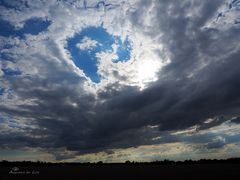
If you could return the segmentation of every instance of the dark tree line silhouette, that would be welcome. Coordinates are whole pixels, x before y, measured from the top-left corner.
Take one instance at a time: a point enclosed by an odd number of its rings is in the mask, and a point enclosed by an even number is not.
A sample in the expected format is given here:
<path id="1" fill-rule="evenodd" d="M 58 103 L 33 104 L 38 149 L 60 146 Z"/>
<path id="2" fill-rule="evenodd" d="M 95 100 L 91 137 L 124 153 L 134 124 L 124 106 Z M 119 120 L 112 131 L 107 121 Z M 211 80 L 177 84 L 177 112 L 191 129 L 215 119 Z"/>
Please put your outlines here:
<path id="1" fill-rule="evenodd" d="M 123 163 L 105 163 L 101 161 L 92 163 L 88 162 L 83 163 L 65 162 L 46 162 L 38 161 L 34 162 L 28 161 L 5 161 L 7 160 L 0 161 L 0 179 L 7 179 L 16 178 L 23 179 L 27 178 L 32 179 L 60 179 L 64 178 L 73 179 L 94 179 L 99 180 L 104 179 L 108 180 L 117 179 L 121 180 L 122 179 L 126 180 L 139 179 L 137 180 L 146 179 L 197 179 L 219 179 L 239 179 L 240 175 L 240 158 L 232 158 L 224 160 L 222 159 L 219 160 L 215 159 L 211 160 L 207 159 L 203 159 L 195 161 L 194 160 L 176 161 L 167 160 L 148 162 L 143 162 L 127 161 Z"/>
<path id="2" fill-rule="evenodd" d="M 33 166 L 47 166 L 66 165 L 97 165 L 95 166 L 104 165 L 112 165 L 116 164 L 127 165 L 141 165 L 145 164 L 160 165 L 169 165 L 194 164 L 192 165 L 197 164 L 240 164 L 240 158 L 231 158 L 227 159 L 206 159 L 194 160 L 176 161 L 168 160 L 158 161 L 146 162 L 142 162 L 130 161 L 128 160 L 124 163 L 105 163 L 101 161 L 97 162 L 85 162 L 81 163 L 77 162 L 60 162 L 54 163 L 56 162 L 51 162 L 35 161 L 37 162 L 31 161 L 11 161 L 3 160 L 0 162 L 0 166 L 11 166 L 15 165 L 17 166 L 21 165 L 26 166 L 30 165 Z"/>

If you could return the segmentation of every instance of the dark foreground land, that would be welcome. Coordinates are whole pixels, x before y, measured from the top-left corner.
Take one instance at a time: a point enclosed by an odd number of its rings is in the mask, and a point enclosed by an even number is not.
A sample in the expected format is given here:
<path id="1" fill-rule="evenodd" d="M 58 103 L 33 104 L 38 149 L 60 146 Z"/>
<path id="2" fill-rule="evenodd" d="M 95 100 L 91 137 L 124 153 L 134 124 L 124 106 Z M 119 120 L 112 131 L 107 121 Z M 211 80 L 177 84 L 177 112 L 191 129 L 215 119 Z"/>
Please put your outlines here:
<path id="1" fill-rule="evenodd" d="M 32 162 L 10 162 L 4 161 L 0 162 L 0 179 L 4 180 L 7 179 L 57 179 L 61 178 L 68 179 L 84 179 L 113 180 L 132 179 L 130 180 L 139 179 L 160 179 L 164 180 L 169 179 L 214 179 L 218 178 L 225 179 L 236 179 L 240 178 L 240 159 L 231 159 L 227 160 L 209 160 L 191 161 L 177 162 L 169 161 L 165 161 L 146 163 L 136 163 L 130 162 L 115 164 L 105 164 L 101 162 L 95 163 L 54 163 Z"/>

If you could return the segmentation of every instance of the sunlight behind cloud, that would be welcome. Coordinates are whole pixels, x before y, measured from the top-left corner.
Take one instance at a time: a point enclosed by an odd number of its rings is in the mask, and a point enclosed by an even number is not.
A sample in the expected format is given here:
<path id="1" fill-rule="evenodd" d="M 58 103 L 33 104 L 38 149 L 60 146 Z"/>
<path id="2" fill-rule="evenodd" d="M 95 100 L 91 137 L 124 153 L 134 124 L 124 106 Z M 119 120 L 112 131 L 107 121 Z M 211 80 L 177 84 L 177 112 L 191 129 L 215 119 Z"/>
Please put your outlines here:
<path id="1" fill-rule="evenodd" d="M 139 64 L 137 68 L 138 74 L 138 79 L 139 85 L 141 89 L 144 89 L 147 83 L 152 82 L 157 80 L 159 78 L 156 75 L 157 71 L 159 70 L 161 66 L 159 62 L 157 61 L 150 60 L 146 60 Z"/>

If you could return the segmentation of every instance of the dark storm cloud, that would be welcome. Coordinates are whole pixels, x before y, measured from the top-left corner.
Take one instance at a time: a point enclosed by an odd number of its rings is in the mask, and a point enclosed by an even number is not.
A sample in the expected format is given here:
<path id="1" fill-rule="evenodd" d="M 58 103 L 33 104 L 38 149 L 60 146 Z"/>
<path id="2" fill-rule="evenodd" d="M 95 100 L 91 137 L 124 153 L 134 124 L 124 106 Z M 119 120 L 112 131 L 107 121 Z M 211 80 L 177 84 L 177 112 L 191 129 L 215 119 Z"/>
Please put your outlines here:
<path id="1" fill-rule="evenodd" d="M 211 122 L 206 123 L 206 122 L 201 124 L 197 130 L 201 130 L 208 129 L 212 127 L 220 125 L 227 120 L 223 117 L 225 116 L 221 116 L 219 117 L 215 117 L 214 120 L 213 118 Z"/>
<path id="2" fill-rule="evenodd" d="M 200 125 L 201 129 L 206 129 L 223 123 L 225 119 L 215 121 L 208 125 L 210 127 L 202 126 L 203 122 L 208 118 L 218 117 L 222 115 L 233 116 L 239 114 L 240 96 L 240 82 L 239 77 L 240 73 L 238 66 L 240 53 L 238 44 L 240 31 L 239 27 L 233 26 L 225 30 L 203 27 L 211 17 L 212 18 L 223 1 L 204 1 L 191 3 L 186 1 L 179 3 L 168 1 L 155 2 L 152 12 L 157 14 L 153 19 L 153 26 L 146 30 L 145 34 L 153 37 L 157 36 L 160 31 L 163 35 L 159 40 L 167 49 L 171 60 L 170 64 L 162 69 L 158 76 L 160 80 L 142 92 L 132 90 L 123 91 L 111 98 L 105 104 L 98 109 L 100 113 L 98 122 L 100 123 L 97 130 L 99 137 L 112 137 L 129 129 L 133 130 L 150 124 L 155 125 L 160 125 L 160 130 L 180 130 L 195 125 Z M 142 1 L 138 10 L 133 13 L 133 23 L 136 27 L 144 29 L 144 13 L 151 4 Z M 187 11 L 191 12 L 191 8 L 199 8 L 199 15 L 187 17 Z M 205 63 L 205 67 L 199 68 Z"/>
<path id="3" fill-rule="evenodd" d="M 239 64 L 238 59 L 240 54 L 239 47 L 236 47 L 236 40 L 239 39 L 239 27 L 233 27 L 225 31 L 214 29 L 201 28 L 214 14 L 223 1 L 202 1 L 195 4 L 200 7 L 200 16 L 194 17 L 186 17 L 186 11 L 190 8 L 194 8 L 194 5 L 190 6 L 191 2 L 175 3 L 168 1 L 163 1 L 154 4 L 157 18 L 153 18 L 154 24 L 151 30 L 147 30 L 147 34 L 151 36 L 156 36 L 158 32 L 162 32 L 163 36 L 160 40 L 168 50 L 172 62 L 159 73 L 159 81 L 151 87 L 140 94 L 132 95 L 111 106 L 117 109 L 126 109 L 132 112 L 138 111 L 139 118 L 147 116 L 148 120 L 144 122 L 159 124 L 162 130 L 181 129 L 198 123 L 206 118 L 217 116 L 223 114 L 238 113 L 239 99 L 239 73 L 237 64 Z M 139 24 L 144 17 L 144 6 L 138 11 L 142 11 L 139 16 L 133 15 L 137 27 L 141 28 L 145 24 Z M 204 63 L 208 65 L 204 68 L 199 70 L 197 69 Z M 187 77 L 193 73 L 192 77 Z"/>
<path id="4" fill-rule="evenodd" d="M 233 123 L 239 124 L 240 122 L 240 117 L 237 117 L 233 119 L 230 121 Z"/>
<path id="5" fill-rule="evenodd" d="M 125 86 L 117 83 L 111 84 L 104 91 L 98 92 L 97 97 L 104 102 L 97 101 L 93 94 L 84 92 L 83 84 L 86 80 L 72 73 L 63 64 L 62 71 L 53 63 L 47 64 L 46 78 L 25 76 L 5 78 L 21 99 L 34 99 L 36 104 L 22 105 L 17 105 L 17 108 L 8 107 L 3 104 L 0 105 L 0 113 L 26 118 L 37 128 L 31 129 L 23 129 L 22 133 L 16 133 L 8 139 L 0 138 L 1 146 L 7 145 L 49 148 L 59 148 L 64 147 L 68 150 L 79 151 L 79 153 L 102 151 L 112 148 L 124 148 L 147 144 L 182 141 L 190 141 L 189 139 L 179 138 L 167 135 L 161 140 L 154 142 L 151 138 L 161 135 L 162 131 L 181 130 L 198 124 L 201 130 L 222 124 L 226 119 L 219 119 L 215 117 L 239 115 L 240 99 L 240 81 L 239 60 L 240 54 L 238 42 L 240 42 L 240 26 L 234 26 L 221 30 L 214 28 L 203 27 L 210 18 L 212 18 L 223 1 L 219 0 L 183 1 L 177 3 L 172 1 L 164 0 L 160 1 L 141 1 L 130 17 L 133 26 L 144 30 L 143 34 L 158 39 L 159 43 L 163 44 L 170 59 L 171 63 L 164 67 L 158 75 L 159 80 L 140 92 L 137 87 Z M 143 19 L 150 7 L 153 14 L 151 26 L 146 28 Z M 213 148 L 223 146 L 223 142 L 219 140 L 208 144 L 208 148 Z M 211 124 L 203 125 L 206 118 L 216 118 Z M 54 51 L 56 57 L 60 56 L 56 46 L 49 47 Z M 46 137 L 37 139 L 28 135 L 46 135 Z M 192 142 L 206 142 L 203 137 L 199 137 L 199 141 L 195 138 Z M 43 57 L 35 54 L 35 58 L 43 60 L 50 57 Z M 145 128 L 149 125 L 159 125 L 159 128 Z M 187 15 L 194 12 L 198 8 L 198 15 Z M 213 137 L 208 137 L 209 142 Z M 163 35 L 158 38 L 159 33 Z"/>
<path id="6" fill-rule="evenodd" d="M 225 146 L 225 143 L 221 141 L 218 141 L 214 142 L 208 143 L 206 147 L 209 149 L 212 149 L 221 148 Z"/>

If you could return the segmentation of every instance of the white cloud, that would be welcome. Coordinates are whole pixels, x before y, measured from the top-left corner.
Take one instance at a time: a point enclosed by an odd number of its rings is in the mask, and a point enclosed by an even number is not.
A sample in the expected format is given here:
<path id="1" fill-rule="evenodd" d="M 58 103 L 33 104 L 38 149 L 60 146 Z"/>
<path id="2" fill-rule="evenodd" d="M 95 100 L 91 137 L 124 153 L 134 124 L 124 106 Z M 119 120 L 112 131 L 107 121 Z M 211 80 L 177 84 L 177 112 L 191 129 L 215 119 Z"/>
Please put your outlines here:
<path id="1" fill-rule="evenodd" d="M 213 17 L 209 19 L 209 20 L 204 27 L 211 28 L 216 28 L 220 30 L 226 30 L 236 25 L 239 20 L 240 16 L 240 2 L 239 0 L 233 1 L 235 0 L 229 0 L 222 4 L 223 5 L 219 7 L 217 12 L 215 13 Z"/>
<path id="2" fill-rule="evenodd" d="M 52 21 L 51 25 L 48 32 L 36 36 L 28 35 L 26 41 L 19 43 L 25 46 L 14 50 L 14 51 L 23 54 L 23 58 L 15 65 L 24 71 L 24 73 L 41 75 L 47 67 L 42 68 L 43 62 L 37 62 L 29 61 L 34 53 L 46 55 L 47 50 L 51 60 L 63 65 L 67 62 L 69 70 L 75 71 L 81 76 L 85 76 L 81 69 L 75 66 L 71 59 L 71 55 L 65 49 L 67 39 L 76 33 L 80 32 L 83 28 L 91 26 L 99 26 L 103 23 L 104 28 L 112 35 L 119 36 L 123 41 L 128 36 L 132 47 L 131 58 L 128 62 L 110 63 L 108 59 L 116 58 L 116 44 L 113 45 L 114 52 L 106 54 L 98 55 L 100 59 L 99 68 L 99 74 L 106 78 L 108 83 L 104 80 L 98 85 L 100 89 L 104 88 L 109 83 L 120 81 L 121 84 L 139 86 L 140 89 L 147 87 L 147 84 L 158 79 L 156 74 L 161 68 L 163 66 L 167 64 L 165 59 L 159 59 L 158 50 L 164 55 L 164 51 L 158 42 L 143 34 L 141 30 L 133 29 L 130 20 L 130 15 L 138 1 L 124 2 L 126 1 L 116 1 L 104 2 L 114 5 L 114 9 L 97 10 L 93 8 L 84 9 L 84 1 L 74 2 L 70 5 L 61 1 L 56 5 L 54 1 L 47 3 L 40 3 L 38 7 L 29 2 L 29 5 L 34 7 L 30 12 L 26 13 L 27 9 L 24 9 L 20 12 L 11 12 L 7 9 L 4 17 L 15 24 L 20 24 L 26 20 L 33 17 L 44 17 Z M 98 42 L 85 36 L 84 39 L 75 46 L 83 50 L 92 48 L 96 46 Z M 87 6 L 91 7 L 95 7 L 99 1 L 94 0 L 92 1 L 87 1 Z M 149 67 L 148 73 L 143 73 L 145 67 Z M 87 76 L 90 86 L 95 86 Z M 112 72 L 118 72 L 119 76 L 118 77 Z M 145 17 L 151 16 L 153 14 L 149 14 Z M 120 79 L 118 78 L 124 76 L 125 78 Z M 46 41 L 47 37 L 51 40 Z M 154 66 L 154 70 L 150 68 Z M 43 63 L 48 63 L 47 61 Z"/>
<path id="3" fill-rule="evenodd" d="M 81 42 L 76 44 L 76 47 L 82 50 L 90 50 L 97 46 L 99 43 L 97 41 L 93 40 L 90 38 L 85 36 L 82 40 Z"/>

